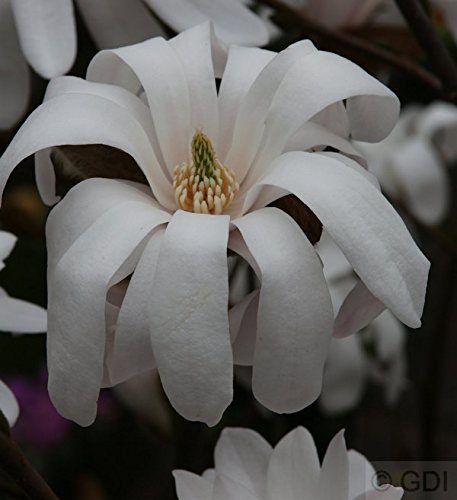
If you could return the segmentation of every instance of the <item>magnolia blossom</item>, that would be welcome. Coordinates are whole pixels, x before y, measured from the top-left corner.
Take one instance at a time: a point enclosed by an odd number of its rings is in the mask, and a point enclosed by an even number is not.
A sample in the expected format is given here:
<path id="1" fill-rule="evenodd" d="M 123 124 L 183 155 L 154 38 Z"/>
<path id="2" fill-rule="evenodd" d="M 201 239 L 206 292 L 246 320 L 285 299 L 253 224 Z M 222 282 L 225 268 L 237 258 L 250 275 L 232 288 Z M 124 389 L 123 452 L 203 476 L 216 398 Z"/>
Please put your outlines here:
<path id="1" fill-rule="evenodd" d="M 201 476 L 182 470 L 174 471 L 178 500 L 230 500 L 235 499 L 258 500 L 366 500 L 400 500 L 403 496 L 403 488 L 387 485 L 379 485 L 374 469 L 364 456 L 353 450 L 347 451 L 343 431 L 339 432 L 330 443 L 321 466 L 312 436 L 304 427 L 298 427 L 282 438 L 274 448 L 256 432 L 243 428 L 227 428 L 222 432 L 215 449 L 215 468 L 206 470 Z"/>
<path id="2" fill-rule="evenodd" d="M 405 386 L 406 359 L 405 346 L 405 330 L 394 316 L 389 311 L 385 311 L 359 333 L 345 338 L 334 338 L 331 343 L 324 371 L 323 386 L 319 402 L 323 411 L 327 413 L 338 413 L 352 409 L 360 402 L 366 383 L 370 380 L 382 385 L 384 389 L 387 402 L 391 404 L 395 403 Z M 335 311 L 338 311 L 347 294 L 354 286 L 356 279 L 351 266 L 340 250 L 331 240 L 325 233 L 316 247 L 324 265 L 324 271 L 329 287 Z"/>
<path id="3" fill-rule="evenodd" d="M 0 96 L 2 103 L 0 118 L 0 129 L 10 129 L 26 111 L 30 92 L 29 64 L 38 74 L 47 79 L 68 73 L 75 59 L 77 47 L 73 0 L 0 0 Z M 99 49 L 112 48 L 139 42 L 154 36 L 166 36 L 155 14 L 178 33 L 210 18 L 215 24 L 216 33 L 224 42 L 252 46 L 265 45 L 269 39 L 269 29 L 272 25 L 265 19 L 261 19 L 248 8 L 242 0 L 75 0 L 77 7 Z"/>
<path id="4" fill-rule="evenodd" d="M 407 108 L 402 114 L 398 123 L 391 134 L 383 141 L 375 145 L 360 143 L 356 144 L 368 159 L 369 168 L 378 178 L 382 187 L 389 196 L 405 204 L 416 217 L 428 224 L 439 224 L 447 214 L 451 201 L 451 185 L 446 166 L 457 159 L 457 107 L 446 103 L 436 103 L 423 108 L 417 107 Z"/>
<path id="5" fill-rule="evenodd" d="M 22 300 L 12 298 L 0 287 L 0 330 L 15 333 L 33 333 L 46 331 L 46 311 L 40 307 Z M 0 380 L 0 408 L 11 427 L 16 421 L 19 414 L 19 407 L 14 395 L 8 387 Z M 10 233 L 4 231 L 0 231 L 0 270 L 4 268 L 4 259 L 6 259 L 12 250 L 16 242 L 17 238 Z"/>
<path id="6" fill-rule="evenodd" d="M 15 165 L 37 151 L 36 171 L 43 197 L 54 200 L 53 171 L 48 152 L 51 146 L 101 144 L 126 152 L 136 163 L 125 166 L 143 174 L 145 184 L 107 178 L 91 178 L 77 184 L 53 210 L 47 222 L 49 319 L 48 340 L 49 390 L 54 403 L 63 415 L 87 426 L 94 420 L 99 386 L 115 384 L 143 371 L 158 368 L 165 391 L 175 409 L 187 418 L 215 425 L 232 399 L 233 364 L 253 364 L 253 391 L 259 402 L 279 413 L 295 412 L 316 400 L 321 388 L 323 367 L 333 330 L 333 308 L 319 257 L 305 234 L 291 216 L 270 204 L 292 193 L 301 210 L 326 228 L 361 277 L 340 309 L 339 336 L 361 329 L 386 307 L 410 327 L 418 327 L 423 306 L 429 263 L 415 244 L 398 214 L 381 194 L 374 178 L 354 159 L 360 159 L 346 137 L 377 141 L 390 131 L 398 115 L 399 101 L 388 89 L 353 63 L 339 56 L 317 50 L 309 41 L 298 42 L 280 53 L 234 46 L 226 53 L 207 23 L 184 32 L 168 42 L 158 37 L 134 46 L 100 52 L 89 65 L 87 80 L 64 77 L 51 82 L 45 103 L 31 115 L 0 160 L 0 186 L 4 185 Z M 228 312 L 228 249 L 247 260 L 261 281 L 261 287 Z M 106 322 L 107 292 L 129 277 L 115 325 Z M 326 145 L 343 153 L 323 152 Z M 110 162 L 102 175 L 112 176 Z M 244 343 L 256 346 L 251 352 Z"/>

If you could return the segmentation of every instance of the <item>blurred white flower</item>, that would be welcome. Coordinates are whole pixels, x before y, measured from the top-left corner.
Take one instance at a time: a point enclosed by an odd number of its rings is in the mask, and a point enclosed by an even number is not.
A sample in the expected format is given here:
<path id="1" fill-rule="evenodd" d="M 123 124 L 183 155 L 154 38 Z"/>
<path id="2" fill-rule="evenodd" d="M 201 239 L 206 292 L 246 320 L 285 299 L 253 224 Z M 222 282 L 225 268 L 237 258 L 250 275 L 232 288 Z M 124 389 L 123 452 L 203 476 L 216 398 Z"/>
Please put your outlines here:
<path id="1" fill-rule="evenodd" d="M 389 90 L 353 63 L 336 55 L 316 50 L 309 41 L 298 42 L 279 54 L 258 49 L 232 46 L 227 55 L 215 38 L 208 23 L 187 31 L 167 42 L 159 37 L 134 46 L 100 52 L 90 64 L 87 81 L 66 76 L 50 83 L 46 102 L 31 115 L 0 160 L 0 184 L 2 188 L 14 166 L 27 156 L 41 150 L 36 166 L 42 192 L 52 199 L 54 178 L 48 150 L 54 145 L 102 144 L 122 150 L 134 159 L 149 185 L 111 179 L 89 179 L 77 184 L 53 210 L 47 224 L 49 309 L 48 352 L 50 394 L 60 413 L 86 426 L 94 420 L 100 384 L 112 385 L 157 366 L 166 393 L 175 409 L 187 418 L 215 425 L 232 398 L 233 363 L 253 365 L 253 390 L 257 399 L 271 410 L 282 413 L 294 412 L 313 402 L 320 393 L 323 367 L 333 328 L 333 310 L 321 263 L 314 249 L 295 221 L 285 212 L 267 205 L 292 193 L 312 210 L 343 251 L 361 278 L 342 306 L 341 335 L 359 330 L 387 307 L 411 328 L 420 326 L 429 264 L 414 243 L 399 216 L 381 194 L 373 177 L 357 162 L 342 154 L 321 152 L 326 145 L 358 158 L 349 142 L 330 130 L 340 129 L 358 139 L 378 141 L 390 131 L 398 115 L 398 100 Z M 227 248 L 242 256 L 257 273 L 262 286 L 232 309 L 229 324 Z M 107 339 L 105 311 L 108 289 L 131 275 L 113 335 Z M 241 348 L 255 336 L 253 353 Z M 218 93 L 215 80 L 222 77 Z"/>
<path id="2" fill-rule="evenodd" d="M 368 167 L 378 178 L 384 191 L 394 199 L 403 203 L 420 220 L 428 224 L 439 224 L 446 216 L 451 203 L 450 180 L 445 167 L 457 159 L 457 108 L 450 104 L 438 102 L 423 108 L 417 107 L 406 108 L 402 113 L 398 123 L 390 135 L 383 141 L 377 144 L 356 143 L 368 161 Z"/>
<path id="3" fill-rule="evenodd" d="M 0 0 L 0 97 L 2 104 L 0 116 L 0 130 L 12 128 L 27 109 L 30 91 L 30 79 L 27 63 L 42 77 L 48 79 L 67 73 L 75 60 L 77 45 L 73 0 Z M 156 15 L 177 33 L 209 19 L 214 22 L 216 33 L 225 43 L 252 46 L 262 46 L 268 42 L 272 25 L 267 18 L 261 19 L 245 5 L 245 0 L 74 0 L 93 39 L 100 49 L 112 48 L 136 43 L 155 36 L 166 36 Z"/>
<path id="4" fill-rule="evenodd" d="M 387 485 L 379 486 L 374 469 L 364 456 L 353 450 L 347 451 L 343 431 L 339 432 L 330 443 L 321 466 L 313 438 L 305 428 L 299 427 L 289 433 L 273 448 L 257 433 L 249 429 L 241 428 L 228 428 L 223 430 L 215 448 L 215 468 L 206 470 L 201 476 L 182 470 L 174 470 L 178 500 L 232 500 L 236 499 L 257 500 L 302 500 L 306 499 L 319 500 L 400 500 L 403 496 L 403 488 Z"/>
<path id="5" fill-rule="evenodd" d="M 383 386 L 387 402 L 391 404 L 395 403 L 405 386 L 406 376 L 405 331 L 397 319 L 388 311 L 384 311 L 363 330 L 346 338 L 333 338 L 330 347 L 324 371 L 322 392 L 319 400 L 322 410 L 328 413 L 340 413 L 351 409 L 358 405 L 367 383 L 370 379 Z M 338 311 L 345 298 L 357 281 L 350 264 L 328 235 L 324 233 L 316 248 L 323 262 L 325 276 L 328 283 L 335 311 Z"/>
<path id="6" fill-rule="evenodd" d="M 302 0 L 301 3 L 306 3 L 309 15 L 328 27 L 335 28 L 348 28 L 361 25 L 368 21 L 376 8 L 385 3 L 385 0 L 347 0 L 343 1 L 333 0 Z M 300 0 L 295 0 L 295 4 L 300 2 Z M 288 4 L 294 1 L 294 0 L 289 0 Z"/>

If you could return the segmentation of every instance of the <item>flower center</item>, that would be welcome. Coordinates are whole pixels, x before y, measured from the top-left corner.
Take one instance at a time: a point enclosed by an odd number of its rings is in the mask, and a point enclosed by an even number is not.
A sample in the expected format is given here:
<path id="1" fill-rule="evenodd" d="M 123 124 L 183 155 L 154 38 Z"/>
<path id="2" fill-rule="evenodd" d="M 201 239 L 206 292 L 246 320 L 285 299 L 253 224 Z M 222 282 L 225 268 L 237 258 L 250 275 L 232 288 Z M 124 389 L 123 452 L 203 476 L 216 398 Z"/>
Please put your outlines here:
<path id="1" fill-rule="evenodd" d="M 191 165 L 184 163 L 175 167 L 174 172 L 173 188 L 175 192 L 175 200 L 181 209 L 197 213 L 212 214 L 219 215 L 230 205 L 239 189 L 239 185 L 236 181 L 234 172 L 221 164 L 217 158 L 213 147 L 208 137 L 203 133 L 202 129 L 197 129 L 191 141 L 192 161 Z"/>

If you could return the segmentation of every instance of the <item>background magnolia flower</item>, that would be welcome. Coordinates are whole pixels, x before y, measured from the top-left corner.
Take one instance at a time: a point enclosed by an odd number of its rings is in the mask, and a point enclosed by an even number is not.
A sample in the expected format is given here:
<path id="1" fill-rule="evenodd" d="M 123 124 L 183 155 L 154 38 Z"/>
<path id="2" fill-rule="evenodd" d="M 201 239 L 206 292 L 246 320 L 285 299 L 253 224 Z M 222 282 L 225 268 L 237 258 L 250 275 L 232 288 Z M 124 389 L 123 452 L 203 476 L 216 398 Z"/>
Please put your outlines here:
<path id="1" fill-rule="evenodd" d="M 30 92 L 30 81 L 27 63 L 42 77 L 48 79 L 68 73 L 75 59 L 77 48 L 73 0 L 0 0 L 0 98 L 2 102 L 0 117 L 0 129 L 10 129 L 26 111 Z M 241 0 L 74 0 L 92 37 L 100 49 L 112 48 L 136 43 L 155 36 L 165 36 L 165 32 L 155 15 L 159 16 L 172 29 L 179 32 L 196 25 L 208 19 L 213 20 L 217 35 L 227 43 L 252 46 L 265 45 L 269 39 L 269 22 L 253 13 Z"/>
<path id="2" fill-rule="evenodd" d="M 292 193 L 301 210 L 324 225 L 361 277 L 341 307 L 339 336 L 361 329 L 386 307 L 410 327 L 419 327 L 429 264 L 414 243 L 397 213 L 381 194 L 374 178 L 355 160 L 357 153 L 344 137 L 376 141 L 388 134 L 398 114 L 398 100 L 388 89 L 351 62 L 333 54 L 319 51 L 308 41 L 298 42 L 279 54 L 258 49 L 232 46 L 227 54 L 214 37 L 208 23 L 184 32 L 169 42 L 158 38 L 133 46 L 100 52 L 89 66 L 87 79 L 61 78 L 51 83 L 45 103 L 31 115 L 0 160 L 0 182 L 3 187 L 15 164 L 35 152 L 38 183 L 45 198 L 53 199 L 53 171 L 48 148 L 60 145 L 102 144 L 128 153 L 141 170 L 145 184 L 111 179 L 89 179 L 77 184 L 53 210 L 47 223 L 49 312 L 48 344 L 49 390 L 57 409 L 84 426 L 94 421 L 99 386 L 115 384 L 157 366 L 166 393 L 175 409 L 185 417 L 215 425 L 232 399 L 233 364 L 253 364 L 253 390 L 258 401 L 279 414 L 297 411 L 316 399 L 321 389 L 322 372 L 333 328 L 333 309 L 319 257 L 298 224 L 284 211 L 268 205 Z M 242 256 L 255 269 L 262 286 L 228 313 L 227 248 Z M 131 275 L 115 327 L 106 329 L 107 290 Z M 349 155 L 322 152 L 328 145 Z M 218 92 L 215 78 L 222 77 Z"/>
<path id="3" fill-rule="evenodd" d="M 381 489 L 377 483 L 375 470 L 364 456 L 353 450 L 347 451 L 343 431 L 339 432 L 330 443 L 321 466 L 313 439 L 310 433 L 302 427 L 298 427 L 281 439 L 274 449 L 257 433 L 249 429 L 239 428 L 227 428 L 223 430 L 216 446 L 214 456 L 215 468 L 208 470 L 201 476 L 182 470 L 174 471 L 178 500 L 229 500 L 233 499 L 266 500 L 286 499 L 291 500 L 372 500 L 400 500 L 403 496 L 403 488 L 385 485 Z"/>
<path id="4" fill-rule="evenodd" d="M 417 107 L 405 108 L 398 123 L 390 135 L 383 141 L 375 145 L 360 143 L 356 144 L 368 159 L 369 169 L 376 175 L 386 193 L 393 198 L 403 203 L 420 220 L 428 224 L 438 224 L 443 221 L 450 207 L 451 197 L 449 177 L 445 167 L 457 159 L 457 108 L 450 104 L 439 102 L 423 108 Z"/>
<path id="5" fill-rule="evenodd" d="M 346 338 L 334 338 L 331 343 L 324 371 L 323 386 L 319 402 L 323 411 L 330 414 L 347 411 L 358 405 L 362 397 L 366 383 L 370 380 L 383 385 L 388 404 L 395 403 L 405 385 L 406 360 L 405 345 L 405 330 L 394 316 L 388 311 L 384 311 L 367 326 L 364 330 Z M 325 275 L 328 283 L 335 312 L 337 312 L 348 293 L 356 283 L 356 277 L 350 264 L 338 248 L 325 233 L 316 247 L 323 262 Z"/>
<path id="6" fill-rule="evenodd" d="M 43 332 L 47 330 L 46 312 L 43 308 L 27 302 L 9 297 L 5 290 L 0 287 L 0 330 L 15 333 L 32 333 Z M 5 383 L 0 380 L 0 409 L 7 420 L 10 426 L 14 426 L 19 414 L 19 407 L 14 395 Z M 4 261 L 11 252 L 16 242 L 17 238 L 10 233 L 4 231 L 0 231 L 0 270 L 4 268 Z"/>

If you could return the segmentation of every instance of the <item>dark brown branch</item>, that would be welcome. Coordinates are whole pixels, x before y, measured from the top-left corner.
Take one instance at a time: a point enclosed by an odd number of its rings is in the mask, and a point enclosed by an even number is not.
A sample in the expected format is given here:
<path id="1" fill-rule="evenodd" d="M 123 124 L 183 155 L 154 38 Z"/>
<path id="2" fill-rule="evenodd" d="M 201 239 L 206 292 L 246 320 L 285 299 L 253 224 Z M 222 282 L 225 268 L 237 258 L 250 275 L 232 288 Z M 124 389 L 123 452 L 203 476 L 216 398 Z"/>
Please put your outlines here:
<path id="1" fill-rule="evenodd" d="M 396 68 L 420 81 L 435 92 L 441 94 L 442 92 L 442 86 L 440 80 L 427 70 L 406 57 L 396 54 L 381 47 L 370 43 L 354 36 L 337 30 L 331 29 L 311 19 L 300 9 L 291 7 L 278 0 L 259 0 L 264 4 L 274 8 L 276 12 L 296 25 L 300 26 L 306 35 L 313 39 L 317 38 L 327 42 L 329 41 L 334 42 L 333 50 L 346 55 L 354 51 L 374 58 Z"/>
<path id="2" fill-rule="evenodd" d="M 58 500 L 58 498 L 53 492 L 44 480 L 29 462 L 15 442 L 2 432 L 0 432 L 0 468 L 4 470 L 24 492 L 30 500 Z"/>
<path id="3" fill-rule="evenodd" d="M 443 88 L 452 100 L 457 96 L 457 67 L 450 53 L 436 31 L 426 12 L 421 4 L 419 0 L 395 0 L 405 19 L 408 23 L 414 35 L 422 47 L 434 69 L 441 79 Z"/>

